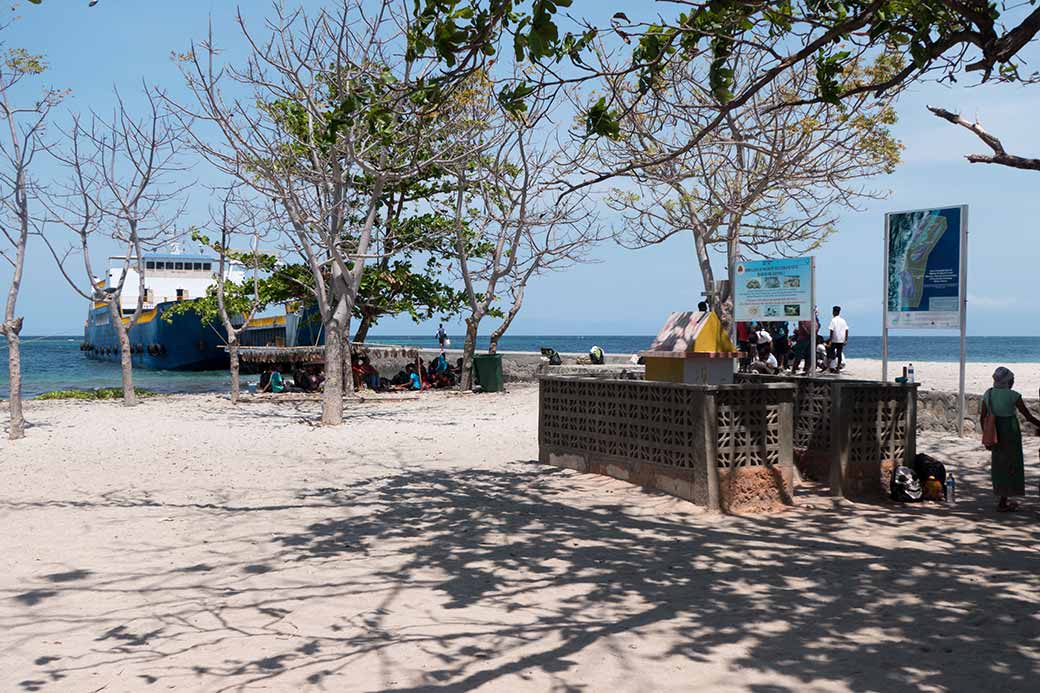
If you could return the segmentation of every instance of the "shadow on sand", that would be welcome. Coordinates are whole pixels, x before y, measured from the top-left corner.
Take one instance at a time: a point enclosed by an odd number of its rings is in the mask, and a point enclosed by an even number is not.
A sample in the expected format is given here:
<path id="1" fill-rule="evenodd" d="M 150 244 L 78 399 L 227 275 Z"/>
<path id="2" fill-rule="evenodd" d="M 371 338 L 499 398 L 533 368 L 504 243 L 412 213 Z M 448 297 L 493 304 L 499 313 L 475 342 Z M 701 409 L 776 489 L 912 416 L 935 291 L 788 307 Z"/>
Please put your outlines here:
<path id="1" fill-rule="evenodd" d="M 729 670 L 760 674 L 780 683 L 745 687 L 763 693 L 833 686 L 857 690 L 914 691 L 924 687 L 1003 691 L 1026 690 L 1036 684 L 1040 645 L 1036 592 L 1039 565 L 1035 516 L 997 518 L 987 510 L 988 497 L 934 512 L 935 524 L 920 521 L 925 510 L 884 504 L 826 507 L 825 499 L 801 498 L 815 507 L 771 516 L 679 519 L 633 513 L 604 494 L 575 507 L 568 486 L 581 476 L 522 462 L 504 471 L 406 471 L 347 487 L 301 490 L 295 504 L 325 517 L 297 524 L 283 513 L 265 535 L 251 538 L 251 552 L 231 552 L 223 562 L 193 563 L 148 578 L 147 624 L 119 623 L 112 614 L 87 618 L 43 609 L 67 591 L 89 594 L 138 589 L 144 576 L 72 570 L 45 576 L 19 594 L 3 595 L 18 602 L 21 614 L 0 627 L 47 632 L 93 627 L 96 636 L 82 652 L 38 659 L 35 675 L 20 682 L 23 690 L 43 690 L 74 673 L 135 667 L 142 690 L 153 683 L 233 690 L 260 683 L 287 688 L 291 680 L 342 691 L 344 684 L 326 680 L 371 655 L 399 658 L 418 648 L 440 664 L 426 671 L 420 686 L 386 674 L 379 690 L 468 691 L 485 686 L 507 691 L 513 675 L 535 671 L 559 691 L 591 690 L 572 672 L 589 647 L 610 645 L 614 636 L 636 634 L 654 640 L 653 654 L 617 666 L 638 669 L 666 659 L 703 664 L 730 647 Z M 287 633 L 283 619 L 294 612 L 372 587 L 390 585 L 372 596 L 372 609 L 351 622 L 330 614 L 322 627 L 273 642 L 269 636 Z M 228 638 L 266 638 L 260 657 L 239 663 L 213 656 Z M 869 536 L 896 531 L 913 522 L 915 529 L 891 548 Z M 233 625 L 242 608 L 259 612 L 267 621 L 247 628 Z M 401 624 L 408 613 L 428 608 L 437 623 Z M 368 579 L 329 579 L 347 561 Z M 220 510 L 230 518 L 267 509 L 240 507 Z M 184 662 L 205 649 L 211 656 L 186 672 Z M 621 661 L 631 655 L 622 648 L 614 654 Z M 407 598 L 409 589 L 428 596 Z"/>

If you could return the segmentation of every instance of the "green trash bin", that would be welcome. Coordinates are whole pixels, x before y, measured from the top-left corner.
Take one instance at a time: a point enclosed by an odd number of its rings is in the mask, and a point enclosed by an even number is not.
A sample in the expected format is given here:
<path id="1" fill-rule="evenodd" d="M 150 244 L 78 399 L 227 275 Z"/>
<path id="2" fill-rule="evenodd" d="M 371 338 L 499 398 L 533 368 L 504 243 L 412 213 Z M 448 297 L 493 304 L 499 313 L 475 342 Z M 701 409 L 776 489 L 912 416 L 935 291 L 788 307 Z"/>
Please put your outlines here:
<path id="1" fill-rule="evenodd" d="M 503 390 L 502 360 L 501 355 L 495 354 L 481 354 L 474 356 L 473 368 L 477 381 L 485 392 L 499 392 Z"/>

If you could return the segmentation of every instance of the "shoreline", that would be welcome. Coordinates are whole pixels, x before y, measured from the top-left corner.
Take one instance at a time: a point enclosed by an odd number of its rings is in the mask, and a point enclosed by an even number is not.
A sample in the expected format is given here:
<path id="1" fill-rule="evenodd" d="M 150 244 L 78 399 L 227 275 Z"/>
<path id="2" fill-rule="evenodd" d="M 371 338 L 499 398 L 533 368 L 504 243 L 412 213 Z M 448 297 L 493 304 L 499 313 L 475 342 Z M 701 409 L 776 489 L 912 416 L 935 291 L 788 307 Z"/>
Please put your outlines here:
<path id="1" fill-rule="evenodd" d="M 1027 398 L 1035 398 L 1040 390 L 1040 362 L 1007 363 L 983 362 L 967 362 L 966 367 L 965 394 L 981 394 L 990 387 L 993 372 L 1000 364 L 1009 367 L 1016 375 L 1015 389 Z M 958 393 L 959 369 L 957 363 L 943 362 L 916 362 L 915 377 L 922 390 Z M 536 381 L 542 361 L 539 352 L 498 351 L 503 358 L 504 381 L 508 383 L 528 383 Z M 881 361 L 876 359 L 849 358 L 843 377 L 855 379 L 878 380 L 881 375 Z M 141 384 L 143 388 L 155 391 L 159 396 L 206 396 L 226 394 L 228 390 L 226 385 L 194 390 L 156 390 L 148 384 Z M 607 366 L 631 365 L 632 354 L 608 354 L 606 360 Z M 113 387 L 105 384 L 95 386 L 79 383 L 55 387 L 48 391 Z M 573 365 L 578 357 L 587 355 L 578 353 L 560 353 L 565 365 Z M 890 361 L 890 379 L 900 374 L 903 362 Z M 374 362 L 380 371 L 391 372 L 396 362 Z M 421 353 L 427 361 L 440 352 L 434 349 L 423 349 Z M 447 349 L 446 354 L 453 360 L 461 356 L 461 349 Z M 24 396 L 25 401 L 33 401 L 44 392 Z M 259 376 L 243 376 L 243 392 L 246 383 Z M 207 371 L 215 377 L 227 371 Z M 0 402 L 7 402 L 7 397 L 0 397 Z"/>

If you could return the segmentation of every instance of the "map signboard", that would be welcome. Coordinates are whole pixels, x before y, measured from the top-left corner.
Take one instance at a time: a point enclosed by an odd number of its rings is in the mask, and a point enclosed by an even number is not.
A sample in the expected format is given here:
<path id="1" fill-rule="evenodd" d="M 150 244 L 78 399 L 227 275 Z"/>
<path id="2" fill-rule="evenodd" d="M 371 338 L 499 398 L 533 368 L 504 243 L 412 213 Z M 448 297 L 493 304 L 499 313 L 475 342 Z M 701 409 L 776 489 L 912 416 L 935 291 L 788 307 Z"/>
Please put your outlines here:
<path id="1" fill-rule="evenodd" d="M 756 321 L 792 321 L 808 320 L 812 314 L 813 257 L 742 262 L 734 266 L 734 319 L 739 322 Z"/>
<path id="2" fill-rule="evenodd" d="M 960 329 L 961 323 L 963 254 L 966 246 L 966 207 L 958 206 L 886 214 L 885 235 L 886 265 L 886 328 Z"/>

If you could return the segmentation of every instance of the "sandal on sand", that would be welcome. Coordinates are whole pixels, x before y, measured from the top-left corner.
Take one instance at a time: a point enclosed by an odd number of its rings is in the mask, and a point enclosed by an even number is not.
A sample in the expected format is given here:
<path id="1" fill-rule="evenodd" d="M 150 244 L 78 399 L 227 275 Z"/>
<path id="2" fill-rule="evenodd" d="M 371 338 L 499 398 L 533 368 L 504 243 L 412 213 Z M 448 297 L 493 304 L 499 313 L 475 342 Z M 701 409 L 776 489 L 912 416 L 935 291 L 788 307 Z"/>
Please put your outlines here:
<path id="1" fill-rule="evenodd" d="M 1018 511 L 1020 506 L 1017 502 L 1011 502 L 1004 506 L 998 506 L 997 509 L 998 512 L 1014 512 Z"/>

